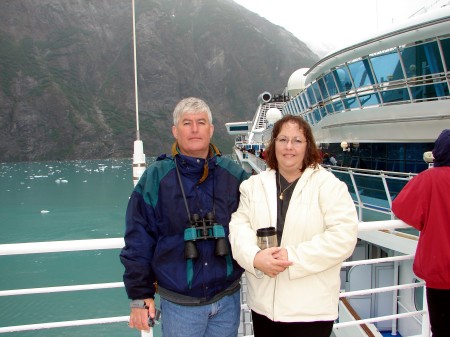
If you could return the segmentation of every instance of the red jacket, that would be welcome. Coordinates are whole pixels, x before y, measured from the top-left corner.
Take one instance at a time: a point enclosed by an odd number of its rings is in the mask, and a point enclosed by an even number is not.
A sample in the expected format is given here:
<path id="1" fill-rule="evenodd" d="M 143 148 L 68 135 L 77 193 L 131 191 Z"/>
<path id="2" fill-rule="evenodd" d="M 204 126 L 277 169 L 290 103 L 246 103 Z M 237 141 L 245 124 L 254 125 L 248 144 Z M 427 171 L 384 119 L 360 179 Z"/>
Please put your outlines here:
<path id="1" fill-rule="evenodd" d="M 426 282 L 427 287 L 441 289 L 450 289 L 450 166 L 433 167 L 422 172 L 411 180 L 401 191 L 393 201 L 392 210 L 397 217 L 421 232 L 416 252 L 413 268 L 415 274 Z"/>

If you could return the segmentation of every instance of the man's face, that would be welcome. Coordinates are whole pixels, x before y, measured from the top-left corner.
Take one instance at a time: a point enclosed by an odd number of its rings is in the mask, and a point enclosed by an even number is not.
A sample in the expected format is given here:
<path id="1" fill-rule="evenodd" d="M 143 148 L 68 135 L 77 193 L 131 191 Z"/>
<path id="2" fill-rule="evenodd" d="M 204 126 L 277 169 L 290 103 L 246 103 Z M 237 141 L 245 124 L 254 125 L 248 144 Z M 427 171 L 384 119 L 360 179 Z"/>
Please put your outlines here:
<path id="1" fill-rule="evenodd" d="M 172 131 L 173 135 L 177 141 L 180 150 L 182 154 L 189 156 L 201 158 L 206 158 L 209 150 L 209 144 L 215 127 L 210 123 L 206 112 L 199 112 L 197 113 L 184 113 L 179 120 L 177 125 L 172 126 Z"/>

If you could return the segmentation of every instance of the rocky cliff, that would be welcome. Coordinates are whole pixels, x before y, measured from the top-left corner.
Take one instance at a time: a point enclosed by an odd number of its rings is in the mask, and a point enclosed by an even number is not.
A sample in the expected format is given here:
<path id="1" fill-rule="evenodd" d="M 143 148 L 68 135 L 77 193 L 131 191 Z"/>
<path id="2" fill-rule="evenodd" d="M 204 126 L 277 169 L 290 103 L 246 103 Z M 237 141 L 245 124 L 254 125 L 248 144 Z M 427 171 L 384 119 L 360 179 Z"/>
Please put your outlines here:
<path id="1" fill-rule="evenodd" d="M 0 161 L 58 160 L 121 157 L 131 157 L 136 132 L 133 49 L 132 2 L 123 0 L 1 0 L 0 5 Z M 227 154 L 233 141 L 226 133 L 224 122 L 250 120 L 256 108 L 256 98 L 263 90 L 278 93 L 283 90 L 291 73 L 299 68 L 311 66 L 317 59 L 316 55 L 290 33 L 229 0 L 136 0 L 137 77 L 141 137 L 146 155 L 156 155 L 168 151 L 172 142 L 171 129 L 173 107 L 182 97 L 197 96 L 207 101 L 213 112 L 215 128 L 214 142 Z"/>

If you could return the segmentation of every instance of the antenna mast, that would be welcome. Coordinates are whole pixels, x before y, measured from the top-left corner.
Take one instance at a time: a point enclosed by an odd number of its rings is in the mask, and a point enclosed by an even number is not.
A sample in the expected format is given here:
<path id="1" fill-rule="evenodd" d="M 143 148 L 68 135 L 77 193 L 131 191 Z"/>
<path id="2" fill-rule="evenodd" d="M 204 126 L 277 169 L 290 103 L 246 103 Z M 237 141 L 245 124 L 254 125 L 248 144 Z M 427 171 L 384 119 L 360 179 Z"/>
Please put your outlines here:
<path id="1" fill-rule="evenodd" d="M 133 182 L 135 187 L 146 168 L 146 160 L 145 155 L 143 151 L 143 143 L 140 139 L 139 120 L 138 96 L 137 73 L 136 43 L 136 33 L 135 10 L 135 2 L 136 1 L 132 0 L 132 7 L 133 29 L 133 41 L 134 63 L 134 68 L 135 90 L 135 98 L 136 120 L 136 139 L 134 142 L 133 165 Z"/>

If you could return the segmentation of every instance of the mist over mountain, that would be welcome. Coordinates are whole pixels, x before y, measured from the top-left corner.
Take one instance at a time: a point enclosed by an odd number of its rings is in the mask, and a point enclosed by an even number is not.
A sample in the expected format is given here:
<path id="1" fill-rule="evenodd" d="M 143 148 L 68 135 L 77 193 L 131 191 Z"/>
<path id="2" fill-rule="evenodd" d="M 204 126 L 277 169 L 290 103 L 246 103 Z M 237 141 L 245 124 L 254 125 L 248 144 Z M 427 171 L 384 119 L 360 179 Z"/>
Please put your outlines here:
<path id="1" fill-rule="evenodd" d="M 0 162 L 131 157 L 136 133 L 133 50 L 132 1 L 117 0 L 1 0 L 0 5 Z M 271 23 L 230 0 L 136 0 L 136 24 L 139 119 L 141 137 L 147 156 L 168 152 L 173 141 L 171 133 L 173 108 L 180 99 L 190 96 L 201 97 L 211 106 L 215 131 L 213 141 L 225 153 L 230 153 L 233 140 L 226 132 L 224 124 L 230 121 L 250 120 L 255 112 L 257 95 L 265 91 L 279 94 L 283 91 L 290 76 L 296 69 L 311 66 L 318 58 L 306 45 L 284 29 Z"/>

